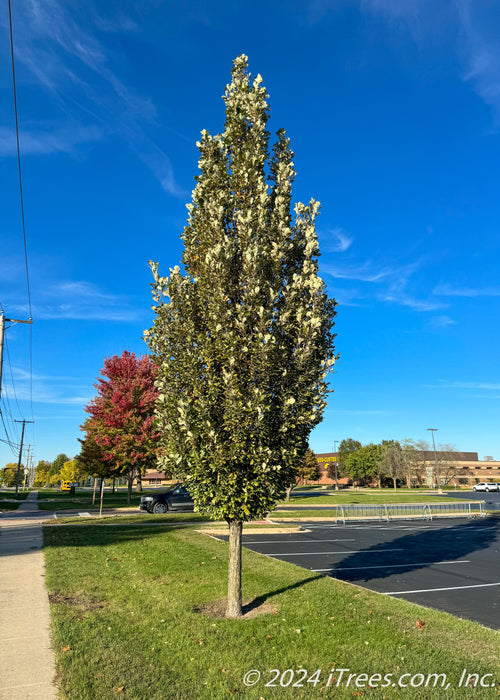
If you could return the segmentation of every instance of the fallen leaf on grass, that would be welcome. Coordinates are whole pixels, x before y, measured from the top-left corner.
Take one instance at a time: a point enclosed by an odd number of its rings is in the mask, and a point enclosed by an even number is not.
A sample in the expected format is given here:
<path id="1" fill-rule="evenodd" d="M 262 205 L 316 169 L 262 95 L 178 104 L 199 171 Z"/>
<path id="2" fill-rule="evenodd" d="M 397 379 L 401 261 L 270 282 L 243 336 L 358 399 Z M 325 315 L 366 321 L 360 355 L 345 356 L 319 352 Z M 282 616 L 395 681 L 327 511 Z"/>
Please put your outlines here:
<path id="1" fill-rule="evenodd" d="M 417 629 L 422 629 L 424 627 L 425 623 L 421 620 L 419 619 L 416 624 Z"/>
<path id="2" fill-rule="evenodd" d="M 70 650 L 70 646 L 65 646 L 61 649 L 65 652 L 65 651 L 69 651 Z"/>

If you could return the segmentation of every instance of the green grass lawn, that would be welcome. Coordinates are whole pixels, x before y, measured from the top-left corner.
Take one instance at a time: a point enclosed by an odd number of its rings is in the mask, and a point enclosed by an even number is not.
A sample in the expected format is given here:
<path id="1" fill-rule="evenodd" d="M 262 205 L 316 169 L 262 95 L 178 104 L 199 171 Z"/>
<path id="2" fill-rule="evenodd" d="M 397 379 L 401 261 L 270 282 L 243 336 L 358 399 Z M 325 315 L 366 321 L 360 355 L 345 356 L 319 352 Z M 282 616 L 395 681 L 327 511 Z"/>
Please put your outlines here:
<path id="1" fill-rule="evenodd" d="M 270 612 L 240 622 L 197 613 L 200 606 L 224 598 L 227 584 L 227 544 L 203 535 L 182 524 L 162 529 L 143 527 L 44 527 L 47 585 L 51 601 L 53 640 L 62 698 L 74 700 L 142 699 L 223 700 L 234 697 L 257 699 L 328 697 L 417 698 L 468 698 L 473 690 L 456 688 L 464 668 L 481 675 L 492 672 L 499 683 L 500 633 L 435 611 L 373 593 L 246 550 L 243 554 L 243 598 L 268 604 Z M 340 668 L 350 669 L 349 673 L 392 674 L 395 682 L 403 674 L 446 673 L 449 689 L 387 687 L 374 689 L 344 686 L 326 688 L 326 681 L 336 684 Z M 297 687 L 264 686 L 276 675 L 270 669 L 295 670 L 294 682 L 299 682 L 305 668 L 309 678 L 320 668 L 321 673 Z M 263 680 L 253 687 L 245 687 L 242 676 L 251 669 L 261 670 Z M 498 687 L 475 690 L 483 698 L 499 698 Z"/>
<path id="2" fill-rule="evenodd" d="M 72 495 L 68 492 L 64 492 L 59 489 L 38 489 L 38 508 L 42 510 L 58 511 L 63 510 L 76 509 L 80 510 L 99 509 L 100 505 L 99 492 L 96 492 L 95 504 L 92 504 L 93 491 L 89 490 L 81 490 L 77 489 L 75 495 Z M 111 491 L 105 491 L 103 499 L 103 509 L 128 507 L 127 500 L 127 493 L 123 491 L 112 494 Z M 133 492 L 130 507 L 138 507 L 142 493 Z"/>
<path id="3" fill-rule="evenodd" d="M 16 491 L 0 491 L 0 512 L 16 510 L 19 506 L 22 501 L 26 499 L 28 492 L 19 492 L 17 498 L 15 492 Z M 8 502 L 10 501 L 16 501 L 14 502 Z"/>
<path id="4" fill-rule="evenodd" d="M 410 490 L 404 491 L 383 489 L 370 492 L 342 491 L 336 492 L 332 490 L 331 495 L 310 496 L 292 493 L 290 504 L 284 501 L 279 504 L 283 506 L 290 505 L 325 505 L 348 504 L 359 504 L 420 503 L 447 503 L 451 501 L 457 501 L 464 502 L 464 499 L 454 499 L 450 497 L 421 494 Z"/>
<path id="5" fill-rule="evenodd" d="M 86 525 L 93 524 L 135 524 L 139 523 L 146 524 L 165 524 L 189 522 L 212 522 L 208 516 L 204 516 L 197 513 L 183 512 L 174 513 L 170 512 L 160 515 L 138 513 L 137 515 L 105 515 L 103 510 L 103 517 L 87 517 L 69 516 L 48 521 L 51 525 L 76 524 L 82 524 Z"/>

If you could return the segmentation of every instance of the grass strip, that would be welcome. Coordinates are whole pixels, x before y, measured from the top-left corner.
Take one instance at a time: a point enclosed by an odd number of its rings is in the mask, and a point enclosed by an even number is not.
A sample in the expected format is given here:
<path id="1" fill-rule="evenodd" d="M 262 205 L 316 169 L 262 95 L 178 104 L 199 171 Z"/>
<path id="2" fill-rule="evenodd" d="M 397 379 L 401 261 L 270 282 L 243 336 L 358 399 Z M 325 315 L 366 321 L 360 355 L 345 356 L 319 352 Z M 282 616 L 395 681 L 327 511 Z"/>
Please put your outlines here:
<path id="1" fill-rule="evenodd" d="M 255 699 L 365 696 L 375 698 L 468 698 L 473 689 L 457 687 L 463 670 L 480 674 L 494 673 L 494 681 L 499 682 L 500 633 L 453 616 L 378 594 L 245 550 L 243 554 L 243 598 L 269 605 L 271 612 L 243 621 L 220 619 L 196 611 L 207 602 L 213 604 L 226 594 L 228 544 L 203 535 L 180 523 L 159 530 L 153 522 L 150 527 L 44 527 L 47 585 L 51 602 L 53 641 L 62 699 L 80 700 L 127 698 L 131 700 L 156 699 L 225 700 L 234 696 Z M 341 667 L 353 673 L 392 674 L 395 683 L 402 674 L 445 674 L 450 687 L 380 687 L 371 689 L 341 682 L 335 687 Z M 318 668 L 317 682 L 304 680 L 302 686 L 264 686 L 274 677 L 271 669 L 294 670 L 293 684 L 300 680 L 299 669 L 307 669 L 309 679 Z M 252 668 L 262 672 L 262 680 L 253 687 L 244 686 L 243 675 Z M 482 698 L 499 698 L 497 687 L 476 689 Z M 333 687 L 325 687 L 329 677 Z"/>
<path id="2" fill-rule="evenodd" d="M 409 491 L 404 492 L 383 490 L 379 491 L 374 491 L 373 493 L 341 492 L 333 492 L 329 495 L 311 496 L 292 495 L 290 502 L 284 502 L 280 505 L 326 505 L 367 504 L 418 503 L 437 503 L 464 502 L 464 499 L 444 496 L 439 496 L 420 494 Z"/>
<path id="3" fill-rule="evenodd" d="M 92 490 L 77 490 L 73 496 L 71 493 L 55 489 L 38 489 L 38 508 L 42 510 L 55 511 L 76 509 L 80 511 L 99 508 L 99 494 L 97 491 L 94 504 Z M 103 499 L 103 510 L 108 509 L 128 507 L 126 492 L 117 492 L 113 494 L 109 491 L 105 491 Z M 138 493 L 134 492 L 131 497 L 131 502 L 130 507 L 138 507 L 143 493 Z"/>
<path id="4" fill-rule="evenodd" d="M 19 492 L 16 498 L 15 492 L 3 491 L 5 492 L 0 492 L 0 512 L 4 512 L 16 510 L 25 499 L 26 499 L 29 492 Z"/>

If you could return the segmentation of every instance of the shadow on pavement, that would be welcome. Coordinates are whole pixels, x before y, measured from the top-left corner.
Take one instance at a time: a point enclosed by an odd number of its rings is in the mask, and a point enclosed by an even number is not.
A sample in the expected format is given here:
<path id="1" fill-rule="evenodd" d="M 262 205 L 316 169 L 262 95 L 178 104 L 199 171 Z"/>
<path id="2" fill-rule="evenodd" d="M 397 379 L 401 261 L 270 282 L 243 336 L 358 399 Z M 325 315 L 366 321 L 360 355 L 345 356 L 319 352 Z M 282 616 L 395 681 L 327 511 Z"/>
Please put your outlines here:
<path id="1" fill-rule="evenodd" d="M 479 527 L 477 521 L 445 528 L 411 533 L 390 541 L 386 541 L 367 548 L 362 552 L 350 555 L 332 567 L 331 575 L 342 580 L 351 582 L 370 581 L 425 568 L 434 562 L 458 560 L 473 552 L 488 548 L 500 533 L 500 518 L 489 517 L 481 520 Z M 401 552 L 385 552 L 389 548 L 401 548 Z"/>

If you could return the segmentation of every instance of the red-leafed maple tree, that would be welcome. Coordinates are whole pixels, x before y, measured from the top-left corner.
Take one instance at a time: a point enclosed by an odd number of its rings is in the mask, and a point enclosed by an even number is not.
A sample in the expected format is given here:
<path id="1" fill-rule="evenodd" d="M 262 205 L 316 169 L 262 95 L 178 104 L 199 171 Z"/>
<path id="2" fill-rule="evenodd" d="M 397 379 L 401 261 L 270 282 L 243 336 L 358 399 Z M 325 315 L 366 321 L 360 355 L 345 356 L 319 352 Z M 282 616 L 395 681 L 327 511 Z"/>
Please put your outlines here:
<path id="1" fill-rule="evenodd" d="M 146 355 L 137 357 L 134 353 L 124 351 L 121 356 L 116 355 L 105 359 L 104 366 L 96 383 L 97 394 L 84 409 L 90 416 L 80 428 L 87 434 L 82 443 L 84 447 L 86 442 L 98 448 L 100 461 L 109 467 L 109 472 L 115 475 L 126 476 L 128 480 L 128 500 L 130 504 L 132 484 L 134 477 L 140 478 L 145 469 L 156 465 L 156 451 L 159 434 L 154 421 L 154 409 L 158 393 L 155 387 L 155 369 L 150 357 Z"/>

